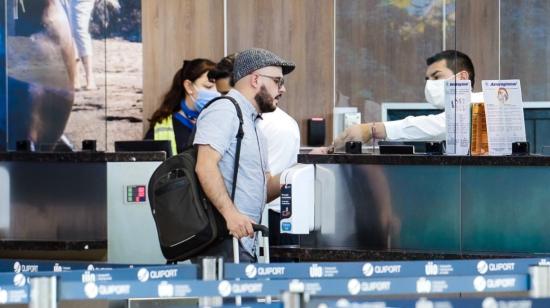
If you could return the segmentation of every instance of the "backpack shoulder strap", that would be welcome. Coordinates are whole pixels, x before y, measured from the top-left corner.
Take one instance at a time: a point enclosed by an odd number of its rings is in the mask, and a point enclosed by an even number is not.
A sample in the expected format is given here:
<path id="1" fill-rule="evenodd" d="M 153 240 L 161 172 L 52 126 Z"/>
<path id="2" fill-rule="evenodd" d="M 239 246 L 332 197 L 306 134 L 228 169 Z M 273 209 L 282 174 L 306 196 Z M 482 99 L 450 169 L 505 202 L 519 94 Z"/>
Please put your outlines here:
<path id="1" fill-rule="evenodd" d="M 206 104 L 203 110 L 207 108 L 215 102 L 221 99 L 227 99 L 232 102 L 236 110 L 239 121 L 239 125 L 238 130 L 236 137 L 237 138 L 236 151 L 234 164 L 233 181 L 231 196 L 231 200 L 234 201 L 237 184 L 237 180 L 239 164 L 241 147 L 242 140 L 244 136 L 243 123 L 243 118 L 241 109 L 237 101 L 233 97 L 227 96 L 221 96 L 213 99 Z"/>

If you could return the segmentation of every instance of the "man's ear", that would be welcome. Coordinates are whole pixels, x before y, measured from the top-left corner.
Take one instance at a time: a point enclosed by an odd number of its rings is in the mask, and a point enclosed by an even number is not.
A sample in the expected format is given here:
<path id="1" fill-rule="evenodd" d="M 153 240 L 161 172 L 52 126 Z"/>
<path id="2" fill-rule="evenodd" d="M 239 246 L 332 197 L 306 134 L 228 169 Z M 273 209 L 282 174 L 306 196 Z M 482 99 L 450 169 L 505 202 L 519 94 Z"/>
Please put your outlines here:
<path id="1" fill-rule="evenodd" d="M 259 78 L 260 76 L 256 74 L 251 74 L 249 78 L 250 78 L 249 83 L 250 81 L 250 86 L 255 89 L 260 87 L 259 82 Z"/>
<path id="2" fill-rule="evenodd" d="M 259 76 L 254 74 L 253 74 L 249 76 L 250 80 L 248 80 L 248 81 L 253 89 L 256 89 L 258 86 Z"/>
<path id="3" fill-rule="evenodd" d="M 457 80 L 469 80 L 469 73 L 467 71 L 463 70 L 464 71 L 460 71 L 457 75 Z"/>

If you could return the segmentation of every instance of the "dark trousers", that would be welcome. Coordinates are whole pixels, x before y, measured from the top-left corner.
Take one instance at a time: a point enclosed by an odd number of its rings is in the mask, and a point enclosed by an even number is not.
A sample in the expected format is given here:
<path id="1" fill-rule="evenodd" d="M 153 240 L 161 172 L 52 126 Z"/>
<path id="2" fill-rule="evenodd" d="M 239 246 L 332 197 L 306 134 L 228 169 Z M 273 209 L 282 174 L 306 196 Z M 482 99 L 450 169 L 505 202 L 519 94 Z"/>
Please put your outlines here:
<path id="1" fill-rule="evenodd" d="M 223 257 L 224 262 L 233 262 L 233 238 L 228 238 L 207 248 L 205 251 L 201 252 L 200 256 L 191 259 L 191 263 L 199 263 L 201 258 L 209 256 L 218 257 Z M 257 263 L 257 258 L 246 251 L 239 242 L 239 253 L 240 263 Z"/>

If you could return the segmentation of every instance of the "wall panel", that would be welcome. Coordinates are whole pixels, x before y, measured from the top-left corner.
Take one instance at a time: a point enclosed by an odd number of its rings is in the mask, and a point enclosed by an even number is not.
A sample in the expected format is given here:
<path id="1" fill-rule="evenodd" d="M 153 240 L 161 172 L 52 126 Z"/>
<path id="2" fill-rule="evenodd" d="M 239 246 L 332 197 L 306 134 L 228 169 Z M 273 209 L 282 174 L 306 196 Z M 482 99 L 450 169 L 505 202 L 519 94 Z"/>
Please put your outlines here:
<path id="1" fill-rule="evenodd" d="M 460 0 L 456 2 L 456 48 L 470 56 L 473 62 L 476 72 L 476 78 L 474 91 L 481 91 L 481 80 L 499 79 L 499 0 L 486 0 L 482 1 L 474 0 Z M 450 36 L 446 46 L 455 46 L 454 37 Z"/>
<path id="2" fill-rule="evenodd" d="M 307 118 L 321 116 L 327 118 L 327 142 L 332 140 L 331 130 L 333 101 L 333 0 L 228 0 L 227 18 L 228 34 L 228 52 L 231 53 L 251 47 L 261 47 L 272 51 L 287 59 L 294 61 L 297 65 L 296 70 L 287 77 L 285 85 L 287 90 L 280 103 L 281 107 L 297 120 L 301 130 L 302 144 L 306 144 Z"/>
<path id="3" fill-rule="evenodd" d="M 162 95 L 169 89 L 174 74 L 181 66 L 184 59 L 190 59 L 200 57 L 207 58 L 217 61 L 223 56 L 223 0 L 164 0 L 160 1 L 154 0 L 142 0 L 144 76 L 144 119 L 149 118 L 159 105 Z M 145 119 L 144 123 L 145 132 L 149 123 Z"/>

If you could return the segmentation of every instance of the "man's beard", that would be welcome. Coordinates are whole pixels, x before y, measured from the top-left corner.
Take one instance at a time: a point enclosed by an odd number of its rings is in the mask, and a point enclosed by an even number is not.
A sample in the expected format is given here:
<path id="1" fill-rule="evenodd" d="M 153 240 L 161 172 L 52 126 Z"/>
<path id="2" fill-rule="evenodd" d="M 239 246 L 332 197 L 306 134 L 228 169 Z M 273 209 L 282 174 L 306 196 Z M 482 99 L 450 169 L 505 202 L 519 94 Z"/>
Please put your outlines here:
<path id="1" fill-rule="evenodd" d="M 273 103 L 274 99 L 268 92 L 265 86 L 263 85 L 262 85 L 259 92 L 254 97 L 260 111 L 260 113 L 265 113 L 272 112 L 276 110 L 276 105 Z M 275 97 L 278 98 L 279 96 Z"/>

